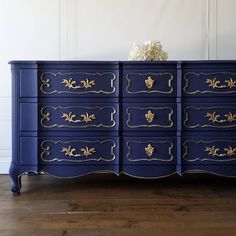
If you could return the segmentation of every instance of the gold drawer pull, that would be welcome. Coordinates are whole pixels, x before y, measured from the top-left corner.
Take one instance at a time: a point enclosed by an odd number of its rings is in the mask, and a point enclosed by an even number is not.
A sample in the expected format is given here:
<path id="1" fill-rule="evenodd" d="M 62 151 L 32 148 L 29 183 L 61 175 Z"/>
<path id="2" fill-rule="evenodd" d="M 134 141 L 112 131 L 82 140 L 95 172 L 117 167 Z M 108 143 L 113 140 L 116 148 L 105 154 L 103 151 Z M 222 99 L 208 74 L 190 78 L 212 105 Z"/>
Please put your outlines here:
<path id="1" fill-rule="evenodd" d="M 90 148 L 86 146 L 85 148 L 81 148 L 80 151 L 80 153 L 76 153 L 76 149 L 74 148 L 71 147 L 73 146 L 69 146 L 67 147 L 63 147 L 61 151 L 62 153 L 63 151 L 65 156 L 74 157 L 80 157 L 84 156 L 86 157 L 90 156 L 97 151 L 94 150 L 96 149 L 94 148 Z"/>
<path id="2" fill-rule="evenodd" d="M 70 89 L 79 89 L 84 88 L 86 89 L 91 88 L 96 85 L 95 81 L 93 80 L 88 80 L 86 77 L 86 80 L 82 80 L 80 81 L 80 85 L 76 85 L 76 81 L 74 79 L 73 81 L 71 77 L 70 79 L 62 79 L 64 80 L 60 83 L 65 84 L 64 87 L 68 87 Z"/>
<path id="3" fill-rule="evenodd" d="M 214 123 L 220 123 L 231 122 L 229 123 L 236 121 L 236 114 L 231 114 L 233 113 L 229 112 L 223 116 L 227 119 L 222 119 L 220 118 L 221 116 L 215 112 L 212 113 L 208 112 L 206 112 L 208 113 L 204 116 L 208 118 L 208 120 L 213 122 Z"/>
<path id="4" fill-rule="evenodd" d="M 155 150 L 155 148 L 150 144 L 149 143 L 147 147 L 145 147 L 145 151 L 147 156 L 150 157 L 152 156 Z"/>
<path id="5" fill-rule="evenodd" d="M 218 153 L 220 152 L 220 148 L 215 147 L 215 145 L 214 145 L 210 147 L 205 147 L 205 150 L 204 151 L 208 152 L 208 155 L 213 156 L 221 157 L 226 156 L 230 157 L 231 156 L 235 156 L 236 154 L 236 147 L 234 148 L 233 148 L 230 146 L 227 147 L 229 148 L 224 148 L 224 151 L 226 152 L 222 153 Z"/>
<path id="6" fill-rule="evenodd" d="M 148 89 L 151 89 L 153 86 L 155 81 L 154 80 L 151 76 L 147 76 L 149 77 L 145 80 L 145 84 Z"/>
<path id="7" fill-rule="evenodd" d="M 154 121 L 155 114 L 151 112 L 153 111 L 149 110 L 148 109 L 148 113 L 145 114 L 145 117 L 148 123 L 152 123 L 153 119 Z"/>
<path id="8" fill-rule="evenodd" d="M 230 88 L 235 88 L 236 86 L 236 80 L 234 80 L 231 78 L 228 79 L 224 81 L 225 83 L 226 84 L 221 84 L 221 81 L 216 79 L 216 78 L 212 79 L 206 79 L 206 81 L 204 83 L 208 84 L 208 87 L 211 87 L 215 89 L 229 88 L 232 89 Z"/>
<path id="9" fill-rule="evenodd" d="M 65 118 L 65 121 L 68 121 L 70 123 L 80 123 L 84 122 L 86 123 L 91 122 L 96 119 L 95 115 L 93 114 L 88 114 L 87 112 L 84 114 L 82 114 L 80 115 L 81 119 L 76 119 L 76 115 L 74 114 L 72 113 L 74 112 L 69 112 L 68 114 L 66 113 L 62 113 L 64 114 L 60 117 Z"/>

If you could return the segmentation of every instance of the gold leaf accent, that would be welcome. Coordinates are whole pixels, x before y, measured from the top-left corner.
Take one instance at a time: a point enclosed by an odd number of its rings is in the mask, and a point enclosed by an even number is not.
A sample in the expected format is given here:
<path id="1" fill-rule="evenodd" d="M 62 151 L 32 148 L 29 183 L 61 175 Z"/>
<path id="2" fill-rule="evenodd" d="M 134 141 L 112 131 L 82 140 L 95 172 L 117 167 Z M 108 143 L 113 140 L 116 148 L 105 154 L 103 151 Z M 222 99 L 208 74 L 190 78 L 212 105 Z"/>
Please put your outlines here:
<path id="1" fill-rule="evenodd" d="M 221 157 L 225 156 L 232 157 L 230 156 L 235 156 L 236 154 L 236 148 L 232 148 L 231 146 L 228 146 L 228 148 L 224 148 L 225 153 L 218 153 L 220 152 L 220 148 L 216 148 L 214 144 L 213 146 L 209 147 L 205 147 L 205 151 L 209 152 L 208 153 L 208 155 Z"/>
<path id="2" fill-rule="evenodd" d="M 150 123 L 152 122 L 155 116 L 154 112 L 153 114 L 151 110 L 148 110 L 148 114 L 147 112 L 145 115 L 146 120 Z"/>
<path id="3" fill-rule="evenodd" d="M 73 146 L 69 146 L 67 147 L 63 147 L 61 151 L 61 152 L 65 152 L 64 155 L 66 156 L 73 157 L 77 157 L 86 156 L 84 157 L 90 156 L 97 151 L 94 150 L 96 149 L 94 148 L 90 148 L 86 146 L 87 147 L 83 148 L 80 149 L 81 153 L 76 153 L 76 149 L 74 148 L 71 147 Z"/>
<path id="4" fill-rule="evenodd" d="M 215 123 L 222 123 L 226 121 L 221 119 L 220 120 L 220 115 L 215 112 L 212 113 L 208 112 L 207 113 L 205 116 L 206 117 L 208 117 L 208 120 L 213 122 L 213 123 L 217 122 Z"/>
<path id="5" fill-rule="evenodd" d="M 77 89 L 84 88 L 86 89 L 91 88 L 95 85 L 95 81 L 93 80 L 89 81 L 86 77 L 86 80 L 84 80 L 80 81 L 81 85 L 76 85 L 76 81 L 74 79 L 73 81 L 71 77 L 70 79 L 62 79 L 64 80 L 60 83 L 65 84 L 64 86 L 69 88 L 70 89 Z"/>
<path id="6" fill-rule="evenodd" d="M 81 114 L 80 117 L 83 119 L 76 119 L 76 115 L 71 112 L 70 111 L 67 115 L 67 113 L 63 113 L 61 117 L 66 119 L 64 120 L 67 121 L 70 123 L 80 123 L 84 122 L 86 123 L 91 122 L 96 119 L 95 115 L 93 114 L 90 115 L 90 114 L 86 112 L 85 114 Z"/>
<path id="7" fill-rule="evenodd" d="M 231 78 L 230 78 L 227 80 L 224 81 L 228 84 L 226 85 L 228 88 L 232 88 L 236 87 L 236 80 L 234 80 Z"/>
<path id="8" fill-rule="evenodd" d="M 147 156 L 150 157 L 152 156 L 155 150 L 154 146 L 153 148 L 151 144 L 147 144 L 149 145 L 146 147 L 145 146 L 145 151 Z"/>
<path id="9" fill-rule="evenodd" d="M 147 76 L 149 77 L 145 80 L 146 87 L 149 89 L 151 89 L 153 86 L 155 81 L 154 80 L 151 76 Z"/>
<path id="10" fill-rule="evenodd" d="M 232 122 L 236 121 L 236 114 L 232 114 L 230 111 L 228 114 L 225 114 L 225 118 L 226 117 L 228 122 Z"/>

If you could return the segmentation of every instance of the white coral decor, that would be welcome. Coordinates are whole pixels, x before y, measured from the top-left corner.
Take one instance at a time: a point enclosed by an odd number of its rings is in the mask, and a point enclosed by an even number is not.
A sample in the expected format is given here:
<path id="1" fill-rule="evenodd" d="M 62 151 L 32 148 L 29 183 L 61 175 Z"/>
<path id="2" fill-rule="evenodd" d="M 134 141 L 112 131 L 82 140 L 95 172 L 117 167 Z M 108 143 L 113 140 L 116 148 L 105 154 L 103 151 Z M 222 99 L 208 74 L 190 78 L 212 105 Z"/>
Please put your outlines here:
<path id="1" fill-rule="evenodd" d="M 161 60 L 159 61 L 167 60 L 168 56 L 167 52 L 163 51 L 161 43 L 158 41 L 147 41 L 142 44 L 134 44 L 129 53 L 128 60 L 139 61 L 156 61 Z"/>

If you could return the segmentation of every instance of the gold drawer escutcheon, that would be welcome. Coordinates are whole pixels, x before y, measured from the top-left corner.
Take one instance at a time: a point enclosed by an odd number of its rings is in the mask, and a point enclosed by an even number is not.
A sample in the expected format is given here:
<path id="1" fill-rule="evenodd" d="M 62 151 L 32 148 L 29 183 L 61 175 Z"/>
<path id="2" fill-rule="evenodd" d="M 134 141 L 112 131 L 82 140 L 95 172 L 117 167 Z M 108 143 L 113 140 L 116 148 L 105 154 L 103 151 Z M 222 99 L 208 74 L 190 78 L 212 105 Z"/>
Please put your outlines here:
<path id="1" fill-rule="evenodd" d="M 227 157 L 235 156 L 236 154 L 236 147 L 234 148 L 233 148 L 230 146 L 227 147 L 229 148 L 224 148 L 224 151 L 226 152 L 222 153 L 218 153 L 220 152 L 220 148 L 218 148 L 214 145 L 210 147 L 205 147 L 205 151 L 209 153 L 207 154 L 211 156 L 215 157 L 214 156 L 220 157 L 229 156 Z"/>
<path id="2" fill-rule="evenodd" d="M 147 122 L 152 123 L 153 119 L 154 121 L 155 116 L 154 112 L 153 114 L 151 110 L 148 110 L 148 113 L 145 114 L 145 119 L 146 117 Z"/>
<path id="3" fill-rule="evenodd" d="M 86 157 L 90 156 L 97 151 L 94 150 L 96 149 L 94 148 L 90 148 L 86 146 L 87 147 L 83 148 L 80 149 L 81 153 L 77 153 L 76 155 L 76 149 L 74 148 L 71 147 L 73 146 L 69 146 L 67 147 L 63 147 L 61 151 L 62 153 L 63 151 L 65 156 L 74 157 L 80 157 L 84 156 Z"/>
<path id="4" fill-rule="evenodd" d="M 225 83 L 226 84 L 221 84 L 221 83 L 218 79 L 217 81 L 215 77 L 214 79 L 207 79 L 204 83 L 208 84 L 208 87 L 211 87 L 216 89 L 227 88 L 235 88 L 236 86 L 236 80 L 231 79 L 233 78 L 229 78 L 229 79 L 224 81 Z"/>
<path id="5" fill-rule="evenodd" d="M 149 77 L 145 80 L 145 84 L 148 89 L 151 89 L 153 86 L 155 81 L 154 80 L 151 76 L 147 76 Z"/>
<path id="6" fill-rule="evenodd" d="M 208 113 L 204 116 L 208 118 L 208 120 L 213 122 L 214 123 L 219 123 L 232 122 L 236 121 L 236 114 L 232 114 L 230 111 L 229 113 L 224 115 L 224 117 L 228 118 L 226 119 L 221 119 L 219 114 L 218 114 L 215 112 L 212 113 L 208 112 L 206 112 Z"/>
<path id="7" fill-rule="evenodd" d="M 62 113 L 64 114 L 60 117 L 65 118 L 65 121 L 68 121 L 70 123 L 79 123 L 84 122 L 86 123 L 91 122 L 96 119 L 95 115 L 93 114 L 91 114 L 91 115 L 86 112 L 85 114 L 81 114 L 80 117 L 83 119 L 76 119 L 76 115 L 71 112 L 67 113 L 69 114 L 65 113 Z"/>
<path id="8" fill-rule="evenodd" d="M 147 156 L 150 157 L 154 154 L 155 150 L 155 148 L 150 144 L 148 144 L 146 148 L 145 146 L 145 151 Z"/>
<path id="9" fill-rule="evenodd" d="M 64 80 L 60 83 L 65 84 L 64 86 L 69 88 L 70 89 L 77 89 L 84 88 L 86 89 L 91 88 L 95 85 L 95 81 L 93 80 L 91 80 L 91 81 L 86 78 L 86 80 L 84 80 L 80 81 L 81 85 L 76 85 L 76 81 L 74 79 L 73 81 L 71 77 L 70 79 L 66 80 L 68 79 L 62 79 Z"/>

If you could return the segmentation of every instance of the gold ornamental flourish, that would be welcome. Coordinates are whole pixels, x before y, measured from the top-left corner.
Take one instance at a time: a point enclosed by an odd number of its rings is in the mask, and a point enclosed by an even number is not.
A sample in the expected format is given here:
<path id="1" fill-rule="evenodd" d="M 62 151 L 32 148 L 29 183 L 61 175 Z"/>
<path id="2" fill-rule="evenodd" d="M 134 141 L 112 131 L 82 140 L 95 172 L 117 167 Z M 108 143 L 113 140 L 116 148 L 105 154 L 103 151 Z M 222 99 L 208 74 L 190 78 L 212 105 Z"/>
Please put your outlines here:
<path id="1" fill-rule="evenodd" d="M 224 151 L 224 153 L 220 153 L 220 148 L 218 148 L 214 145 L 210 147 L 205 147 L 205 151 L 209 153 L 207 154 L 211 156 L 215 157 L 214 156 L 220 157 L 229 156 L 227 157 L 235 156 L 236 154 L 236 147 L 234 148 L 233 148 L 230 146 L 227 147 L 229 148 L 224 148 L 225 153 Z"/>
<path id="2" fill-rule="evenodd" d="M 155 81 L 154 80 L 151 76 L 147 76 L 149 77 L 145 80 L 145 84 L 148 89 L 151 89 L 153 86 Z"/>
<path id="3" fill-rule="evenodd" d="M 206 112 L 208 113 L 204 116 L 207 117 L 209 121 L 212 121 L 214 123 L 220 123 L 231 122 L 229 123 L 236 121 L 236 114 L 232 114 L 230 111 L 229 113 L 224 115 L 224 117 L 228 118 L 226 119 L 222 119 L 220 118 L 221 116 L 215 112 L 212 113 L 208 112 Z"/>
<path id="4" fill-rule="evenodd" d="M 80 123 L 84 122 L 86 123 L 91 122 L 96 119 L 95 115 L 93 114 L 90 115 L 90 114 L 86 112 L 85 114 L 81 114 L 80 117 L 83 119 L 76 119 L 76 115 L 74 114 L 72 113 L 74 112 L 69 112 L 68 114 L 66 113 L 62 113 L 64 114 L 60 117 L 65 118 L 65 121 L 68 121 L 70 123 Z"/>
<path id="5" fill-rule="evenodd" d="M 146 148 L 145 146 L 145 151 L 147 156 L 150 157 L 152 156 L 155 151 L 155 148 L 150 144 L 148 144 Z"/>
<path id="6" fill-rule="evenodd" d="M 221 81 L 216 79 L 216 78 L 212 79 L 206 79 L 206 81 L 204 83 L 208 84 L 208 87 L 211 87 L 216 89 L 227 88 L 236 88 L 236 80 L 231 79 L 233 78 L 229 78 L 229 79 L 224 81 L 225 83 L 226 84 L 221 84 Z"/>
<path id="7" fill-rule="evenodd" d="M 155 114 L 151 112 L 153 111 L 149 110 L 148 109 L 148 113 L 145 114 L 145 117 L 148 123 L 152 123 L 153 119 L 154 121 Z"/>
<path id="8" fill-rule="evenodd" d="M 79 89 L 84 88 L 86 89 L 91 88 L 95 85 L 95 81 L 93 80 L 91 80 L 91 81 L 86 78 L 86 80 L 84 80 L 80 81 L 81 85 L 76 85 L 76 81 L 75 80 L 71 80 L 73 79 L 71 78 L 67 79 L 62 79 L 64 80 L 60 83 L 65 84 L 64 86 L 69 88 L 70 89 Z"/>
<path id="9" fill-rule="evenodd" d="M 74 157 L 80 157 L 84 156 L 86 157 L 90 156 L 97 151 L 94 150 L 96 149 L 94 148 L 90 148 L 87 146 L 84 148 L 82 148 L 80 149 L 81 153 L 76 153 L 76 149 L 74 148 L 71 147 L 73 146 L 69 146 L 67 147 L 63 147 L 61 151 L 62 153 L 63 151 L 65 156 Z"/>

